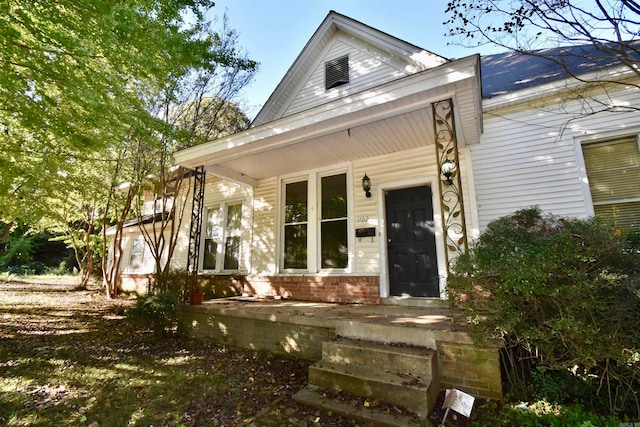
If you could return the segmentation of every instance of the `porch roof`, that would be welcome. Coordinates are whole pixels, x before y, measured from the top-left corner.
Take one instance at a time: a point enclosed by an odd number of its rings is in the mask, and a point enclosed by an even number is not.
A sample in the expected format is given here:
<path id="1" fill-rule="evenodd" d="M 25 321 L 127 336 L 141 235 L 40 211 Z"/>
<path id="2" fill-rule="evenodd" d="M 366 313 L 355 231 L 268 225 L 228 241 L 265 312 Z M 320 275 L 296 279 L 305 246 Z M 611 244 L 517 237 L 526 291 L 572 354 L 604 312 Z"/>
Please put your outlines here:
<path id="1" fill-rule="evenodd" d="M 390 82 L 247 130 L 231 136 L 176 152 L 174 156 L 176 164 L 191 168 L 203 166 L 208 173 L 230 180 L 255 186 L 261 179 L 429 145 L 435 142 L 431 103 L 449 98 L 453 98 L 459 147 L 479 141 L 482 125 L 479 56 L 474 55 L 405 77 Z"/>

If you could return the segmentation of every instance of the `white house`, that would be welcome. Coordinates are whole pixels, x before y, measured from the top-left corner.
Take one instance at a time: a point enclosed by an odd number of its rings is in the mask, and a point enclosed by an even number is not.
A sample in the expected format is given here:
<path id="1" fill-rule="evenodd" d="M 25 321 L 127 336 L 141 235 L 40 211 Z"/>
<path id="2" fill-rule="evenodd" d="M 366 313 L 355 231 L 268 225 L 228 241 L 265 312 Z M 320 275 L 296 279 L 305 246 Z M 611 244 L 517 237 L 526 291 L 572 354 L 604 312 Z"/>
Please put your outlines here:
<path id="1" fill-rule="evenodd" d="M 183 230 L 191 244 L 173 259 L 175 266 L 189 267 L 221 293 L 247 293 L 305 300 L 375 303 L 403 298 L 446 298 L 447 264 L 469 245 L 491 220 L 531 205 L 556 214 L 583 218 L 596 215 L 623 228 L 640 227 L 640 113 L 631 108 L 640 101 L 640 90 L 619 83 L 638 79 L 635 74 L 605 56 L 587 62 L 571 55 L 569 49 L 545 52 L 561 57 L 586 80 L 602 81 L 598 86 L 570 77 L 549 60 L 514 53 L 450 60 L 332 11 L 328 14 L 246 131 L 175 153 L 175 163 L 196 170 L 202 180 L 202 194 L 196 186 L 193 218 L 196 234 Z M 130 249 L 124 257 L 140 263 Z"/>

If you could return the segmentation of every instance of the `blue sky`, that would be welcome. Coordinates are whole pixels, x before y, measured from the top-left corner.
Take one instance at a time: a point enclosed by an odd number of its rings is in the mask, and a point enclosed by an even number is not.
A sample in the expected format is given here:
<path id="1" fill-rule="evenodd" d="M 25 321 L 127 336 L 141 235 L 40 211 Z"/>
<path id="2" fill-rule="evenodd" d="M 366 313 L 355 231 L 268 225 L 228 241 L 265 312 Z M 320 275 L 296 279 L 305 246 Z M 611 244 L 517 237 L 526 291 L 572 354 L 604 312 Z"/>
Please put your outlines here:
<path id="1" fill-rule="evenodd" d="M 327 14 L 332 10 L 438 54 L 450 58 L 460 58 L 476 53 L 491 53 L 485 48 L 481 50 L 449 45 L 454 39 L 444 36 L 446 29 L 442 24 L 447 18 L 445 11 L 448 0 L 217 0 L 213 13 L 219 17 L 227 10 L 230 27 L 239 32 L 239 44 L 245 48 L 250 58 L 260 62 L 260 67 L 254 81 L 244 94 L 248 115 L 253 119 Z"/>

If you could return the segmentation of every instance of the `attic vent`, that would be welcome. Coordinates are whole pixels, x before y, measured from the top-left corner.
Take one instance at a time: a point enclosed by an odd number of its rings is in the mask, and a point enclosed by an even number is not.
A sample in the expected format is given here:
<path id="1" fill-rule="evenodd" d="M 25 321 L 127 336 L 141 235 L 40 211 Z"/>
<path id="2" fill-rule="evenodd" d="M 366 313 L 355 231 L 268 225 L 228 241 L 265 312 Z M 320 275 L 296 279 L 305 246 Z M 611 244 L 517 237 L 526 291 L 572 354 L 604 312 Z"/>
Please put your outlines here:
<path id="1" fill-rule="evenodd" d="M 325 88 L 326 90 L 349 83 L 349 59 L 347 55 L 327 62 L 325 64 Z"/>

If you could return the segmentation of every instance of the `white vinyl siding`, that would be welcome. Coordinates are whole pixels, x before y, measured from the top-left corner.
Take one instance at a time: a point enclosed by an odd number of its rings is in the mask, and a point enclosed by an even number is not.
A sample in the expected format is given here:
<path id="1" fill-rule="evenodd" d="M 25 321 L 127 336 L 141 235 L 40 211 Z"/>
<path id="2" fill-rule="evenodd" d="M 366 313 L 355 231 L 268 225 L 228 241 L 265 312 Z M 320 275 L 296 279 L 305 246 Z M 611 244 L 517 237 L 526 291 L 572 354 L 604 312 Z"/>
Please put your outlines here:
<path id="1" fill-rule="evenodd" d="M 586 176 L 581 172 L 583 168 L 579 144 L 574 143 L 575 139 L 597 138 L 629 127 L 629 123 L 638 123 L 640 116 L 639 112 L 613 113 L 604 113 L 584 115 L 585 105 L 590 100 L 559 102 L 557 97 L 547 102 L 501 109 L 493 108 L 484 115 L 484 131 L 480 144 L 471 146 L 474 179 L 476 190 L 480 230 L 484 230 L 489 222 L 523 208 L 538 206 L 544 211 L 567 217 L 585 218 L 593 214 L 593 209 L 589 204 L 585 189 Z M 616 103 L 637 104 L 637 91 L 609 92 Z M 600 100 L 603 104 L 593 106 L 598 107 L 611 101 L 603 96 Z M 517 99 L 516 94 L 511 94 L 512 99 Z"/>
<path id="2" fill-rule="evenodd" d="M 429 179 L 433 179 L 437 182 L 439 175 L 437 170 L 435 148 L 432 144 L 424 147 L 361 160 L 353 163 L 353 183 L 355 190 L 354 204 L 356 227 L 376 227 L 376 238 L 357 238 L 355 243 L 356 263 L 355 268 L 358 273 L 367 274 L 379 274 L 381 269 L 379 233 L 383 218 L 379 218 L 379 205 L 384 202 L 378 199 L 377 186 Z M 372 184 L 372 198 L 366 198 L 362 189 L 361 180 L 365 173 L 370 177 Z M 473 225 L 471 218 L 470 203 L 465 203 L 465 213 L 467 220 L 467 232 L 471 237 Z M 462 187 L 465 199 L 469 197 L 467 191 L 468 185 L 466 167 L 461 168 Z M 465 161 L 466 150 L 460 150 L 460 161 L 463 165 Z M 435 185 L 432 189 L 434 197 L 439 197 L 439 188 Z M 440 219 L 441 214 L 434 205 L 434 215 Z"/>
<path id="3" fill-rule="evenodd" d="M 254 221 L 253 226 L 254 231 L 251 247 L 252 272 L 255 274 L 275 274 L 277 270 L 276 265 L 277 254 L 276 250 L 277 246 L 276 232 L 277 228 L 277 217 L 278 213 L 277 204 L 277 197 L 278 181 L 276 177 L 259 181 L 258 186 L 254 189 L 253 214 Z"/>
<path id="4" fill-rule="evenodd" d="M 286 116 L 318 106 L 332 100 L 358 92 L 410 74 L 405 69 L 407 63 L 394 62 L 371 46 L 343 36 L 336 39 L 326 52 L 323 57 L 317 59 L 315 67 L 305 83 L 292 98 L 291 102 L 282 116 Z M 325 63 L 345 56 L 349 56 L 349 65 L 350 79 L 349 83 L 329 90 L 325 90 Z"/>

